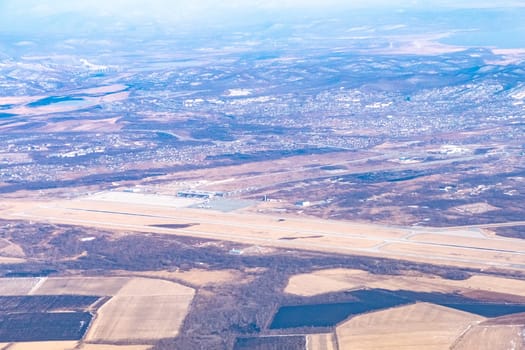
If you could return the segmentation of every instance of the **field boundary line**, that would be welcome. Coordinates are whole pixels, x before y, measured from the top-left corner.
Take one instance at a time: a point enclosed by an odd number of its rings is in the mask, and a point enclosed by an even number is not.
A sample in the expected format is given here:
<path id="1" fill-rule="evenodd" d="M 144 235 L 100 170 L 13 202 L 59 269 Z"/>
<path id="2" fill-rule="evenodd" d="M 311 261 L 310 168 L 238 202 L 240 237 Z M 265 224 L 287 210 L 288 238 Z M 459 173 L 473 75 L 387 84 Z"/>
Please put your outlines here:
<path id="1" fill-rule="evenodd" d="M 33 295 L 45 282 L 48 278 L 47 276 L 45 277 L 40 277 L 39 280 L 31 289 L 27 294 L 29 295 Z"/>
<path id="2" fill-rule="evenodd" d="M 461 333 L 451 345 L 449 349 L 452 350 L 456 349 L 456 348 L 464 337 L 466 336 L 471 329 L 473 329 L 473 327 L 479 325 L 479 323 L 473 324 L 472 323 L 468 325 Z"/>

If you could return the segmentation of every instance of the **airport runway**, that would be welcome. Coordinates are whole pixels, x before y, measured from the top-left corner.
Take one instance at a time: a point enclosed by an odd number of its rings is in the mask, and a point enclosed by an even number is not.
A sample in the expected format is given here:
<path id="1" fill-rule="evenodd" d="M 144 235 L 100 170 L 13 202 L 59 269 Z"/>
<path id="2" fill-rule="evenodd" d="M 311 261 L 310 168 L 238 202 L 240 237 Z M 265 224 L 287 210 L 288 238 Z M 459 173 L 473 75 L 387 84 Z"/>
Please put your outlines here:
<path id="1" fill-rule="evenodd" d="M 470 226 L 449 228 L 400 227 L 359 223 L 344 221 L 276 216 L 238 212 L 225 213 L 206 209 L 194 209 L 147 205 L 86 199 L 79 200 L 66 200 L 43 203 L 19 203 L 9 210 L 0 211 L 0 216 L 9 219 L 21 219 L 60 224 L 68 224 L 114 230 L 179 235 L 223 240 L 252 245 L 267 246 L 288 249 L 302 249 L 306 250 L 382 257 L 430 263 L 479 268 L 497 268 L 513 270 L 525 270 L 525 240 L 484 235 L 479 229 Z M 188 225 L 181 228 L 158 227 L 153 225 L 174 225 Z"/>

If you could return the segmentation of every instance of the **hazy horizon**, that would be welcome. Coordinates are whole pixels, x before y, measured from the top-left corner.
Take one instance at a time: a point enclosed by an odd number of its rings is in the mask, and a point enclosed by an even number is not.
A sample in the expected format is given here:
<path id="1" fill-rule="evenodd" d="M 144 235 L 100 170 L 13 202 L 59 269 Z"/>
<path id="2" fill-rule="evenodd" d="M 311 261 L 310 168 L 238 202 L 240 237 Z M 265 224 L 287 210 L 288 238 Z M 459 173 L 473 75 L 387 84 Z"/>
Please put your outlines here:
<path id="1" fill-rule="evenodd" d="M 389 1 L 385 0 L 359 0 L 350 2 L 341 0 L 312 1 L 286 0 L 254 1 L 228 0 L 220 2 L 209 0 L 200 1 L 182 0 L 177 1 L 161 0 L 73 1 L 1 0 L 0 5 L 0 35 L 42 35 L 58 33 L 75 35 L 110 34 L 116 31 L 129 31 L 130 27 L 139 32 L 137 28 L 148 27 L 160 31 L 188 30 L 204 31 L 209 27 L 241 28 L 249 25 L 264 24 L 269 25 L 282 22 L 309 23 L 316 19 L 337 19 L 348 22 L 359 22 L 362 16 L 357 14 L 364 11 L 390 14 L 394 17 L 402 17 L 405 12 L 420 11 L 444 11 L 467 9 L 500 9 L 508 16 L 520 17 L 507 8 L 525 8 L 525 3 L 512 0 L 495 2 L 465 0 L 461 1 L 441 0 L 426 1 L 416 0 Z"/>

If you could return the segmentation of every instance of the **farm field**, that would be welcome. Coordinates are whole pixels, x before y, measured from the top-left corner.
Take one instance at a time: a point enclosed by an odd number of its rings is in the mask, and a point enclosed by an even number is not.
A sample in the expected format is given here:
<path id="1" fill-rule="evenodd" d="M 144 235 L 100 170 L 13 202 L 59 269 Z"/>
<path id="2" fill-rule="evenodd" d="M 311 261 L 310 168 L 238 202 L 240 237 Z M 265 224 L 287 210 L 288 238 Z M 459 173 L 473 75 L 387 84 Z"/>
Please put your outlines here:
<path id="1" fill-rule="evenodd" d="M 365 271 L 353 269 L 330 269 L 315 271 L 311 273 L 292 276 L 285 289 L 286 293 L 304 296 L 311 296 L 325 293 L 364 288 L 377 288 L 391 290 L 409 290 L 417 292 L 435 292 L 448 293 L 456 290 L 482 292 L 489 292 L 513 295 L 525 298 L 525 281 L 516 279 L 502 277 L 474 275 L 465 280 L 457 280 L 445 279 L 438 276 L 405 274 L 406 275 L 390 275 L 372 274 Z"/>
<path id="2" fill-rule="evenodd" d="M 9 258 L 24 258 L 25 254 L 22 248 L 18 245 L 14 244 L 11 242 L 5 239 L 0 239 L 0 254 L 4 259 Z"/>
<path id="3" fill-rule="evenodd" d="M 29 295 L 25 296 L 0 296 L 0 313 L 31 313 L 54 312 L 60 312 L 64 310 L 75 311 L 81 311 L 86 309 L 99 300 L 98 296 L 61 295 L 45 296 L 41 295 Z"/>
<path id="4" fill-rule="evenodd" d="M 245 276 L 240 272 L 236 270 L 213 270 L 213 271 L 201 269 L 192 269 L 188 271 L 146 271 L 134 272 L 134 275 L 145 277 L 172 280 L 179 280 L 189 284 L 202 287 L 201 286 L 213 285 L 227 283 L 240 283 L 247 282 Z M 127 274 L 129 272 L 122 272 L 123 274 Z"/>
<path id="5" fill-rule="evenodd" d="M 425 303 L 418 303 L 410 305 L 371 313 L 355 317 L 337 327 L 336 331 L 340 350 L 352 349 L 360 350 L 371 349 L 390 349 L 409 350 L 417 349 L 442 350 L 449 349 L 460 335 L 470 327 L 484 320 L 484 318 L 468 313 L 459 311 L 436 305 Z"/>
<path id="6" fill-rule="evenodd" d="M 79 342 L 47 341 L 41 342 L 43 349 L 83 349 L 102 350 L 106 349 L 145 350 L 151 346 L 143 343 L 154 343 L 157 339 L 176 336 L 180 326 L 185 317 L 194 294 L 194 290 L 172 282 L 152 278 L 110 277 L 45 277 L 43 278 L 0 278 L 1 293 L 0 298 L 1 303 L 0 310 L 5 316 L 0 316 L 0 339 L 13 342 L 2 345 L 14 349 L 29 349 L 32 343 L 25 343 L 26 340 L 41 340 L 80 339 L 84 334 L 91 320 L 91 315 L 80 311 L 90 309 L 101 296 L 112 297 L 98 310 L 84 341 L 96 341 L 97 344 L 89 344 L 83 341 Z M 98 344 L 105 341 L 114 342 L 131 340 L 140 341 L 141 345 L 128 345 L 124 346 Z M 24 331 L 29 328 L 42 330 L 29 333 Z M 76 312 L 63 312 L 63 310 L 76 310 Z M 36 327 L 36 322 L 44 326 Z"/>
<path id="7" fill-rule="evenodd" d="M 44 342 L 31 342 L 9 343 L 0 343 L 0 350 L 148 350 L 152 347 L 149 345 L 122 345 L 100 344 L 81 344 L 77 341 L 48 341 Z"/>
<path id="8" fill-rule="evenodd" d="M 22 258 L 10 257 L 4 256 L 0 256 L 0 264 L 11 264 L 22 263 L 26 262 L 26 260 Z"/>
<path id="9" fill-rule="evenodd" d="M 472 349 L 481 350 L 508 350 L 506 349 L 520 350 L 524 348 L 523 337 L 523 325 L 519 326 L 507 325 L 486 325 L 481 324 L 471 328 L 471 329 L 459 339 L 451 349 L 454 350 L 468 350 Z"/>
<path id="10" fill-rule="evenodd" d="M 27 295 L 34 287 L 38 285 L 40 278 L 35 277 L 31 277 L 27 278 L 20 277 L 18 278 L 4 278 L 0 279 L 0 295 L 5 296 L 14 295 L 12 296 L 23 295 Z"/>
<path id="11" fill-rule="evenodd" d="M 76 341 L 48 341 L 44 342 L 29 342 L 13 343 L 9 348 L 9 350 L 37 350 L 35 349 L 42 350 L 72 350 L 76 348 L 79 342 Z"/>
<path id="12" fill-rule="evenodd" d="M 86 337 L 86 342 L 116 342 L 121 341 L 132 342 L 145 342 L 163 338 L 174 337 L 178 334 L 179 329 L 185 317 L 194 294 L 194 290 L 171 282 L 142 278 L 132 279 L 114 296 L 104 305 L 100 309 L 96 320 L 90 329 Z"/>
<path id="13" fill-rule="evenodd" d="M 34 291 L 40 287 L 47 279 L 43 278 L 1 278 L 0 283 L 0 340 L 11 342 L 68 341 L 81 340 L 92 320 L 92 314 L 86 311 L 101 300 L 99 296 L 89 295 L 74 295 L 70 293 L 66 295 L 33 295 Z M 45 347 L 52 346 L 45 342 Z"/>
<path id="14" fill-rule="evenodd" d="M 25 313 L 8 313 L 0 315 L 0 340 L 8 342 L 50 341 L 71 340 L 80 340 L 83 336 L 92 319 L 92 315 L 87 312 L 27 312 Z M 31 332 L 26 331 L 31 328 Z"/>
<path id="15" fill-rule="evenodd" d="M 129 278 L 119 277 L 105 277 L 101 278 L 87 277 L 55 277 L 51 278 L 46 278 L 42 284 L 33 292 L 33 294 L 44 295 L 67 295 L 71 294 L 80 295 L 90 295 L 111 296 L 116 295 L 121 288 L 127 283 L 129 282 Z"/>
<path id="16" fill-rule="evenodd" d="M 315 334 L 307 335 L 306 338 L 307 350 L 336 350 L 337 348 L 335 341 L 335 336 L 331 333 L 324 334 Z"/>

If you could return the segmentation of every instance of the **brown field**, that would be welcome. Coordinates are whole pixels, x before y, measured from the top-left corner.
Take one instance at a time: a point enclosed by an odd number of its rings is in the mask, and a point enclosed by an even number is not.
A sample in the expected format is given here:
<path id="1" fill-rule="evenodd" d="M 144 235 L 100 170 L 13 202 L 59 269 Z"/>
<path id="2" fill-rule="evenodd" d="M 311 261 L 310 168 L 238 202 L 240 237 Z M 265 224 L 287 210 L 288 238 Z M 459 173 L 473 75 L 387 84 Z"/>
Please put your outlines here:
<path id="1" fill-rule="evenodd" d="M 473 349 L 480 350 L 520 350 L 524 349 L 524 344 L 522 336 L 523 326 L 484 326 L 480 325 L 471 328 L 466 334 L 461 337 L 451 349 L 454 350 L 469 350 Z"/>
<path id="2" fill-rule="evenodd" d="M 525 297 L 525 281 L 501 277 L 475 275 L 465 280 L 451 280 L 442 278 L 438 276 L 422 275 L 386 275 L 372 274 L 365 271 L 352 269 L 330 269 L 316 271 L 306 274 L 300 274 L 291 277 L 285 289 L 286 293 L 304 296 L 312 296 L 325 293 L 364 288 L 376 288 L 390 290 L 409 290 L 419 292 L 437 292 L 448 293 L 460 290 L 466 293 L 476 291 L 499 293 Z"/>
<path id="3" fill-rule="evenodd" d="M 147 350 L 151 348 L 151 345 L 121 345 L 99 344 L 80 344 L 76 341 L 52 341 L 48 342 L 34 342 L 12 343 L 0 343 L 0 350 Z"/>
<path id="4" fill-rule="evenodd" d="M 7 349 L 12 350 L 72 350 L 77 348 L 78 342 L 76 341 L 47 341 L 45 342 L 26 342 L 14 343 Z"/>
<path id="5" fill-rule="evenodd" d="M 284 291 L 287 293 L 304 296 L 312 296 L 327 293 L 366 287 L 369 280 L 372 279 L 372 275 L 365 271 L 348 269 L 333 269 L 329 270 L 321 270 L 306 274 L 300 274 L 291 277 Z"/>
<path id="6" fill-rule="evenodd" d="M 25 219 L 121 230 L 203 237 L 266 246 L 384 257 L 439 264 L 479 268 L 495 267 L 513 270 L 525 270 L 525 244 L 522 240 L 485 236 L 481 230 L 462 227 L 442 229 L 418 227 L 397 227 L 341 221 L 307 218 L 285 217 L 244 212 L 231 212 L 225 213 L 206 209 L 174 208 L 161 203 L 157 205 L 142 203 L 143 195 L 138 194 L 133 202 L 128 197 L 135 194 L 128 194 L 125 201 L 116 196 L 116 201 L 96 200 L 97 196 L 66 201 L 38 202 L 8 201 L 0 213 L 0 217 L 12 219 Z M 184 228 L 174 229 L 151 226 L 161 224 L 192 225 Z M 167 196 L 158 196 L 159 201 L 168 201 Z"/>
<path id="7" fill-rule="evenodd" d="M 100 343 L 105 341 L 112 342 L 123 341 L 128 342 L 153 343 L 160 338 L 175 337 L 187 313 L 194 294 L 194 290 L 185 286 L 164 280 L 147 278 L 113 277 L 46 277 L 42 278 L 0 278 L 0 295 L 93 295 L 114 296 L 99 309 L 91 327 L 85 337 L 85 340 Z M 123 346 L 83 344 L 79 347 L 78 342 L 42 342 L 40 343 L 18 343 L 11 345 L 8 349 L 23 350 L 27 349 L 60 350 L 78 349 L 107 350 L 147 350 L 151 345 Z M 212 281 L 213 276 L 205 276 Z M 217 277 L 225 278 L 224 274 Z"/>
<path id="8" fill-rule="evenodd" d="M 194 294 L 193 289 L 167 281 L 142 278 L 136 278 L 130 280 L 118 293 L 99 309 L 98 316 L 86 335 L 86 342 L 112 342 L 125 341 L 142 343 L 162 338 L 174 337 L 178 334 L 179 328 L 185 317 Z"/>
<path id="9" fill-rule="evenodd" d="M 193 296 L 195 290 L 175 283 L 159 279 L 143 278 L 133 278 L 118 292 L 117 296 L 189 296 Z"/>
<path id="10" fill-rule="evenodd" d="M 0 264 L 13 264 L 22 263 L 26 262 L 26 260 L 22 258 L 9 257 L 5 256 L 0 256 Z"/>
<path id="11" fill-rule="evenodd" d="M 92 132 L 103 131 L 107 132 L 112 131 L 119 131 L 124 125 L 116 123 L 120 118 L 109 118 L 107 119 L 95 119 L 97 120 L 81 119 L 82 120 L 77 119 L 64 121 L 60 121 L 49 124 L 37 129 L 38 131 L 43 132 L 61 132 L 65 131 L 72 132 L 82 132 L 80 131 L 88 132 Z"/>
<path id="12" fill-rule="evenodd" d="M 0 256 L 7 257 L 17 258 L 21 258 L 25 257 L 25 254 L 23 250 L 20 246 L 9 241 L 5 239 L 0 239 Z"/>
<path id="13" fill-rule="evenodd" d="M 272 184 L 276 185 L 290 181 L 303 180 L 307 178 L 313 178 L 328 174 L 320 168 L 324 165 L 351 165 L 353 172 L 359 165 L 365 165 L 369 170 L 372 166 L 366 163 L 370 157 L 379 155 L 379 153 L 367 152 L 339 152 L 325 154 L 321 157 L 318 155 L 310 155 L 296 156 L 274 160 L 263 161 L 255 163 L 249 163 L 206 169 L 184 171 L 164 176 L 158 178 L 168 183 L 171 181 L 177 182 L 181 178 L 194 179 L 198 181 L 205 179 L 209 182 L 205 184 L 200 188 L 218 191 L 228 191 L 251 187 L 265 187 Z M 254 172 L 257 174 L 250 175 L 246 175 Z M 319 164 L 319 166 L 312 166 L 312 164 Z M 265 171 L 260 172 L 261 168 Z"/>
<path id="14" fill-rule="evenodd" d="M 35 278 L 0 278 L 0 295 L 9 296 L 23 295 L 27 295 L 39 282 L 40 278 Z"/>
<path id="15" fill-rule="evenodd" d="M 338 350 L 335 341 L 335 335 L 331 333 L 325 334 L 315 334 L 307 335 L 307 346 L 306 350 Z"/>
<path id="16" fill-rule="evenodd" d="M 481 203 L 475 203 L 463 205 L 452 208 L 452 210 L 458 211 L 462 213 L 479 214 L 485 213 L 489 211 L 498 210 L 502 209 L 497 207 L 496 207 L 484 202 L 479 202 Z"/>
<path id="17" fill-rule="evenodd" d="M 199 286 L 199 287 L 208 285 L 230 283 L 239 283 L 248 282 L 248 279 L 240 271 L 234 270 L 213 270 L 213 271 L 201 269 L 194 269 L 187 271 L 145 271 L 133 272 L 134 275 L 152 278 L 156 278 L 170 280 L 177 280 L 185 282 L 195 286 Z M 129 274 L 129 272 L 123 272 L 123 274 Z"/>
<path id="18" fill-rule="evenodd" d="M 493 318 L 486 321 L 481 324 L 481 325 L 485 326 L 504 325 L 525 325 L 525 313 L 515 313 L 517 314 L 512 314 L 504 316 Z"/>
<path id="19" fill-rule="evenodd" d="M 93 277 L 52 277 L 54 278 L 49 278 L 33 293 L 40 295 L 66 295 L 70 294 L 83 295 L 90 295 L 109 296 L 116 295 L 121 288 L 129 281 L 129 278 L 109 277 L 91 278 Z"/>
<path id="20" fill-rule="evenodd" d="M 482 290 L 506 294 L 525 296 L 525 281 L 508 278 L 489 276 L 474 276 L 464 281 L 458 281 L 446 280 L 447 285 L 458 287 L 462 286 L 474 290 Z"/>
<path id="21" fill-rule="evenodd" d="M 178 336 L 178 330 L 187 312 L 189 301 L 187 297 L 167 296 L 115 296 L 99 310 L 99 316 L 93 325 L 91 330 L 86 337 L 87 341 L 108 342 L 122 341 L 137 342 L 153 342 L 158 339 Z"/>
<path id="22" fill-rule="evenodd" d="M 355 350 L 362 349 L 383 349 L 414 350 L 418 349 L 433 350 L 448 350 L 453 343 L 470 327 L 482 321 L 481 317 L 471 314 L 428 303 L 417 303 L 415 304 L 367 314 L 355 317 L 337 327 L 336 331 L 340 350 L 349 349 Z"/>

